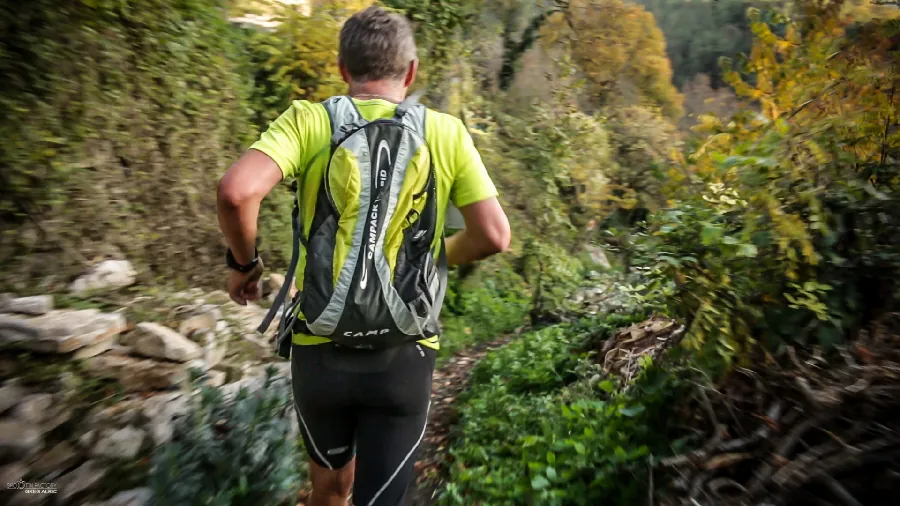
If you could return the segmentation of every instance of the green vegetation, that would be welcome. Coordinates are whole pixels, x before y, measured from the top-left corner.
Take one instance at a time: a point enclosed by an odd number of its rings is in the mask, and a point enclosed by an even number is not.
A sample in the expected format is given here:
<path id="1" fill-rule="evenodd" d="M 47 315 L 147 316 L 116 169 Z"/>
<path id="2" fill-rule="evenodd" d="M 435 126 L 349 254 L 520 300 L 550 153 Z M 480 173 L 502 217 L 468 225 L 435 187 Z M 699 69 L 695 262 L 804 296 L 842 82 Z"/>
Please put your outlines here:
<path id="1" fill-rule="evenodd" d="M 292 419 L 288 415 L 293 409 L 288 379 L 275 377 L 270 367 L 261 388 L 251 390 L 243 388 L 231 399 L 225 399 L 220 389 L 203 387 L 200 395 L 193 399 L 185 420 L 180 424 L 172 441 L 156 451 L 153 457 L 153 469 L 150 479 L 155 504 L 171 506 L 202 504 L 260 506 L 264 505 L 287 504 L 289 499 L 296 497 L 306 478 L 306 465 L 302 457 L 301 439 L 290 439 Z"/>
<path id="2" fill-rule="evenodd" d="M 578 329 L 563 325 L 537 331 L 490 355 L 475 367 L 472 388 L 464 400 L 451 451 L 450 480 L 441 499 L 444 504 L 642 504 L 645 500 L 652 461 L 692 449 L 697 444 L 678 423 L 695 387 L 691 378 L 701 370 L 721 378 L 761 353 L 783 354 L 786 346 L 820 346 L 826 355 L 837 344 L 863 336 L 870 323 L 897 309 L 900 248 L 897 228 L 900 139 L 896 132 L 898 76 L 891 43 L 900 33 L 900 23 L 876 18 L 859 26 L 858 4 L 803 2 L 793 6 L 792 15 L 750 10 L 747 17 L 753 45 L 746 56 L 727 61 L 720 78 L 753 106 L 732 117 L 704 116 L 680 151 L 662 153 L 650 146 L 663 136 L 637 126 L 632 131 L 645 135 L 645 145 L 634 152 L 621 151 L 630 144 L 619 141 L 615 160 L 636 168 L 645 153 L 659 153 L 646 170 L 627 182 L 630 193 L 617 193 L 614 183 L 607 186 L 608 195 L 620 197 L 599 233 L 624 254 L 633 284 L 624 288 L 642 310 L 660 310 L 688 326 L 680 356 L 689 373 L 675 362 L 643 363 L 645 369 L 628 388 L 598 371 L 589 358 L 573 350 L 584 349 Z M 607 112 L 608 134 L 628 127 L 626 108 Z M 615 165 L 608 163 L 604 176 L 613 181 L 636 174 L 615 175 Z M 585 327 L 602 334 L 597 322 L 584 322 Z"/>
<path id="3" fill-rule="evenodd" d="M 0 208 L 0 258 L 6 267 L 0 277 L 3 285 L 23 292 L 44 276 L 67 277 L 84 269 L 82 264 L 95 258 L 124 255 L 140 264 L 147 280 L 157 276 L 170 280 L 198 281 L 211 279 L 209 266 L 220 258 L 220 235 L 213 213 L 215 202 L 214 187 L 221 171 L 231 163 L 252 136 L 246 104 L 250 84 L 239 74 L 240 50 L 217 0 L 120 2 L 107 0 L 62 2 L 40 0 L 32 2 L 3 2 L 0 8 L 0 75 L 5 85 L 0 100 L 4 112 L 0 127 L 0 184 L 4 188 Z"/>
<path id="4" fill-rule="evenodd" d="M 748 61 L 725 74 L 738 93 L 759 105 L 762 114 L 745 113 L 728 122 L 707 116 L 698 130 L 709 135 L 670 174 L 672 204 L 650 221 L 647 235 L 641 240 L 641 264 L 648 269 L 656 297 L 666 301 L 670 313 L 690 324 L 687 344 L 728 361 L 742 358 L 759 339 L 773 346 L 784 342 L 831 345 L 853 336 L 863 326 L 894 306 L 898 294 L 897 275 L 900 264 L 898 234 L 897 165 L 895 159 L 900 139 L 890 127 L 898 112 L 894 92 L 898 77 L 886 56 L 883 41 L 900 33 L 898 22 L 873 23 L 845 36 L 837 4 L 823 7 L 809 6 L 801 18 L 774 18 L 785 35 L 777 36 L 759 13 L 751 12 L 754 48 Z M 743 78 L 752 70 L 754 80 Z"/>
<path id="5" fill-rule="evenodd" d="M 654 457 L 667 456 L 681 447 L 685 431 L 674 428 L 670 421 L 675 411 L 675 402 L 688 386 L 682 375 L 649 364 L 626 392 L 622 392 L 615 378 L 602 378 L 591 354 L 581 351 L 586 344 L 604 337 L 612 330 L 643 318 L 643 314 L 629 317 L 612 317 L 606 321 L 586 320 L 570 325 L 562 325 L 527 334 L 506 347 L 488 355 L 474 368 L 471 389 L 463 400 L 452 453 L 449 483 L 441 499 L 441 504 L 584 504 L 638 504 L 647 498 L 647 476 Z"/>

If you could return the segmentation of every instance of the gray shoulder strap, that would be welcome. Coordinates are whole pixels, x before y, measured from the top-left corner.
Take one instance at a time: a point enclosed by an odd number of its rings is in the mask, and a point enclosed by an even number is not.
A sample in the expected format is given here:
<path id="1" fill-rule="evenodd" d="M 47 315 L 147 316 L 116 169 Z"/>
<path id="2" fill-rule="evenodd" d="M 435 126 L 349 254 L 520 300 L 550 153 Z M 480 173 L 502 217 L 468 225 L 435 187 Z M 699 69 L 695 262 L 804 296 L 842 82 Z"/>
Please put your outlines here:
<path id="1" fill-rule="evenodd" d="M 425 115 L 427 108 L 418 101 L 424 93 L 423 89 L 406 98 L 402 103 L 398 105 L 395 114 L 396 119 L 401 122 L 412 128 L 424 137 L 425 133 Z"/>
<path id="2" fill-rule="evenodd" d="M 325 100 L 323 104 L 328 114 L 332 130 L 332 137 L 331 142 L 332 146 L 337 145 L 346 135 L 351 130 L 364 126 L 367 122 L 362 116 L 352 99 L 347 96 L 337 96 Z"/>

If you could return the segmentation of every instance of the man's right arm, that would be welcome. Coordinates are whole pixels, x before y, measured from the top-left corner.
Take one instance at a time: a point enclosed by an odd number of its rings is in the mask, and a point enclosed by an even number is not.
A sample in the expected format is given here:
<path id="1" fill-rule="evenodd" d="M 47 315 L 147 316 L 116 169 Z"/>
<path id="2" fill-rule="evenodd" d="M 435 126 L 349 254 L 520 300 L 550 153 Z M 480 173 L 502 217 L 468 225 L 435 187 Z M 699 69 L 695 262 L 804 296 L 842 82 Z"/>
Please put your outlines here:
<path id="1" fill-rule="evenodd" d="M 459 209 L 464 219 L 465 229 L 453 235 L 446 240 L 448 266 L 465 264 L 477 261 L 507 250 L 511 239 L 511 231 L 507 216 L 500 205 L 496 196 L 464 206 Z"/>
<path id="2" fill-rule="evenodd" d="M 455 176 L 451 192 L 451 199 L 463 216 L 465 229 L 453 235 L 446 240 L 448 266 L 470 263 L 504 251 L 509 247 L 511 236 L 509 221 L 497 198 L 497 191 L 469 134 L 464 125 L 457 120 L 458 135 L 455 139 L 454 168 Z"/>

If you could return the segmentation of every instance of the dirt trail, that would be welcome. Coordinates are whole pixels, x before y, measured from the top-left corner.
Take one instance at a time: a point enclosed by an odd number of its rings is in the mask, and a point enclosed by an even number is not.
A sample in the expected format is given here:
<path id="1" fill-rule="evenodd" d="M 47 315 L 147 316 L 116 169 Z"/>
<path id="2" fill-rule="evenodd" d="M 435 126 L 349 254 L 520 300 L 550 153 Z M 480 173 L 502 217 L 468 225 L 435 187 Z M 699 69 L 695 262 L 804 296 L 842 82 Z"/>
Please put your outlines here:
<path id="1" fill-rule="evenodd" d="M 467 388 L 471 371 L 474 365 L 490 351 L 503 346 L 516 336 L 508 335 L 492 341 L 480 343 L 459 352 L 435 371 L 429 421 L 421 446 L 417 462 L 415 466 L 416 478 L 410 485 L 403 506 L 429 506 L 435 502 L 435 497 L 442 487 L 445 476 L 442 466 L 446 464 L 447 438 L 456 414 L 456 400 L 459 394 Z"/>

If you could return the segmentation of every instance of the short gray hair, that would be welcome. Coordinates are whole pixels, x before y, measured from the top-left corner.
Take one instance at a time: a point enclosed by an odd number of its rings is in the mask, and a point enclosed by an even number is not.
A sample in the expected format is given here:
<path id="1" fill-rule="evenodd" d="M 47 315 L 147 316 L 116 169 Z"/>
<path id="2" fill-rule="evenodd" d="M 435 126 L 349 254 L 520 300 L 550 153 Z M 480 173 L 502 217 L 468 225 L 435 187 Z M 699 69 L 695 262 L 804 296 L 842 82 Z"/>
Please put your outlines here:
<path id="1" fill-rule="evenodd" d="M 377 6 L 373 6 L 356 13 L 345 22 L 340 33 L 340 58 L 354 81 L 364 82 L 385 79 L 398 79 L 404 77 L 411 63 L 416 57 L 416 47 L 412 29 L 406 18 Z"/>

